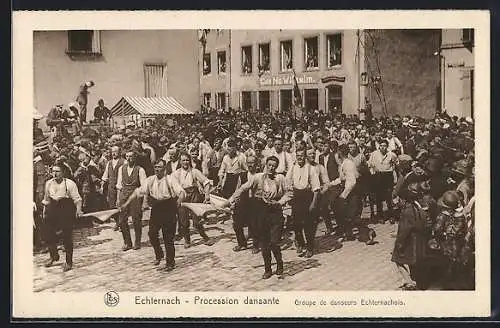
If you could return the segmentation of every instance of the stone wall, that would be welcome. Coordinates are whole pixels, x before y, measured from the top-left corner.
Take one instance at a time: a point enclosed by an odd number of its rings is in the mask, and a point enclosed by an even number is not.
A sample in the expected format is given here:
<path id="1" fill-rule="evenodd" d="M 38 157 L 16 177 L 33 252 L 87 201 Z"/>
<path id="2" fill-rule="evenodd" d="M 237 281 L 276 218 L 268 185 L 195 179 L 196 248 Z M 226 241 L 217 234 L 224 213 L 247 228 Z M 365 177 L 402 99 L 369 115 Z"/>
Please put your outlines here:
<path id="1" fill-rule="evenodd" d="M 413 115 L 425 117 L 430 117 L 440 105 L 439 94 L 440 75 L 439 66 L 439 56 L 433 55 L 440 47 L 440 30 L 368 30 L 364 31 L 365 62 L 368 76 L 381 75 L 380 91 L 382 100 L 377 96 L 375 87 L 371 86 L 367 87 L 367 95 L 372 104 L 374 115 L 378 116 L 384 113 L 383 109 L 384 97 L 388 115 Z"/>

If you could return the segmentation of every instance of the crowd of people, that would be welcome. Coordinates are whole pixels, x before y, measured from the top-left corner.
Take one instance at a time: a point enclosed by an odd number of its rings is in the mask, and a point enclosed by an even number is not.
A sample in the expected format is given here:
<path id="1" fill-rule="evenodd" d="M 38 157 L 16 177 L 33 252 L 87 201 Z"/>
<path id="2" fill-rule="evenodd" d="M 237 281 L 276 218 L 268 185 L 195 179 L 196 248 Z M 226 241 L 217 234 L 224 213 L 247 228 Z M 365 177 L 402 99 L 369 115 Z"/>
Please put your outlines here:
<path id="1" fill-rule="evenodd" d="M 184 240 L 184 248 L 192 247 L 190 222 L 207 246 L 214 243 L 205 230 L 203 220 L 184 208 L 181 203 L 209 203 L 211 193 L 228 199 L 222 206 L 231 209 L 233 226 L 236 237 L 235 253 L 249 249 L 251 254 L 261 253 L 264 263 L 264 280 L 274 275 L 283 278 L 284 266 L 280 243 L 292 233 L 298 257 L 310 258 L 317 253 L 315 242 L 318 223 L 323 221 L 334 251 L 346 242 L 357 241 L 375 246 L 377 224 L 398 223 L 392 259 L 404 282 L 401 288 L 406 290 L 425 289 L 438 281 L 443 289 L 474 289 L 474 121 L 470 118 L 451 117 L 445 113 L 438 113 L 431 119 L 410 116 L 372 117 L 362 120 L 356 115 L 331 115 L 315 110 L 298 118 L 287 113 L 278 113 L 232 110 L 228 112 L 201 111 L 192 116 L 156 119 L 139 126 L 129 123 L 113 128 L 104 124 L 96 128 L 65 129 L 63 124 L 51 136 L 45 136 L 34 122 L 34 241 L 36 247 L 48 246 L 50 254 L 49 267 L 58 261 L 56 230 L 61 230 L 66 252 L 65 271 L 72 268 L 72 224 L 80 214 L 115 208 L 120 210 L 113 218 L 123 237 L 123 251 L 141 249 L 143 211 L 150 208 L 149 238 L 154 249 L 154 264 L 159 265 L 165 258 L 166 266 L 161 269 L 169 272 L 175 268 L 175 240 Z M 134 241 L 129 228 L 129 216 L 133 221 Z M 271 268 L 273 255 L 277 264 L 275 272 Z M 160 244 L 159 235 L 161 229 L 165 251 Z M 368 209 L 369 217 L 361 216 L 364 208 Z"/>

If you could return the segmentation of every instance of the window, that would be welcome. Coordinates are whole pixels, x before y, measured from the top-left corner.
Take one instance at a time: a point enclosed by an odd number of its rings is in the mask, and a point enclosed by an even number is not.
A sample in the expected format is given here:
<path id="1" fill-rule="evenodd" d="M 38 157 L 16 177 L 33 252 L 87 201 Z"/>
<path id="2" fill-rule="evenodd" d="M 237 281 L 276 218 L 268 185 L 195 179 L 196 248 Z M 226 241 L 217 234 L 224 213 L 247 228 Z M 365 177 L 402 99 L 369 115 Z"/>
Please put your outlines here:
<path id="1" fill-rule="evenodd" d="M 342 64 L 342 38 L 341 34 L 336 34 L 332 35 L 328 35 L 327 38 L 327 61 L 328 67 L 332 67 L 339 66 Z"/>
<path id="2" fill-rule="evenodd" d="M 226 53 L 225 51 L 221 51 L 217 53 L 218 70 L 218 74 L 225 74 L 226 72 Z"/>
<path id="3" fill-rule="evenodd" d="M 264 44 L 260 44 L 259 47 L 259 65 L 258 70 L 259 68 L 259 73 L 266 73 L 270 72 L 270 43 L 266 43 Z"/>
<path id="4" fill-rule="evenodd" d="M 328 99 L 328 110 L 332 113 L 341 113 L 342 111 L 342 86 L 336 85 L 331 85 L 327 87 Z"/>
<path id="5" fill-rule="evenodd" d="M 292 90 L 280 90 L 280 95 L 279 93 L 280 99 L 280 111 L 283 112 L 290 111 L 292 108 Z"/>
<path id="6" fill-rule="evenodd" d="M 292 41 L 290 40 L 286 41 L 282 41 L 280 44 L 280 67 L 281 71 L 287 71 L 292 69 L 293 67 L 293 60 Z"/>
<path id="7" fill-rule="evenodd" d="M 211 73 L 211 54 L 209 53 L 203 55 L 203 75 L 207 75 Z"/>
<path id="8" fill-rule="evenodd" d="M 251 109 L 252 101 L 251 92 L 247 91 L 243 91 L 242 93 L 241 91 L 241 106 L 242 110 L 248 111 Z"/>
<path id="9" fill-rule="evenodd" d="M 210 107 L 211 105 L 211 93 L 204 93 L 203 96 L 203 105 L 207 107 Z"/>
<path id="10" fill-rule="evenodd" d="M 216 100 L 217 104 L 217 109 L 225 109 L 226 107 L 226 94 L 224 93 L 217 93 L 216 96 L 217 96 Z"/>
<path id="11" fill-rule="evenodd" d="M 270 92 L 268 91 L 259 91 L 258 94 L 258 108 L 262 111 L 269 111 L 270 109 Z"/>
<path id="12" fill-rule="evenodd" d="M 319 95 L 318 89 L 305 89 L 304 91 L 304 95 L 305 109 L 308 111 L 314 111 L 319 109 L 319 98 L 318 93 Z"/>
<path id="13" fill-rule="evenodd" d="M 245 74 L 251 74 L 252 72 L 252 46 L 245 46 L 241 48 L 242 50 L 242 72 Z"/>
<path id="14" fill-rule="evenodd" d="M 472 49 L 474 46 L 474 29 L 462 29 L 462 41 L 465 47 L 470 51 L 472 51 Z"/>
<path id="15" fill-rule="evenodd" d="M 101 54 L 100 35 L 100 31 L 88 30 L 72 30 L 68 32 L 68 45 L 67 54 Z"/>
<path id="16" fill-rule="evenodd" d="M 462 29 L 462 41 L 465 43 L 473 43 L 474 39 L 474 29 Z"/>
<path id="17" fill-rule="evenodd" d="M 167 66 L 164 64 L 144 64 L 145 80 L 145 97 L 167 97 Z"/>
<path id="18" fill-rule="evenodd" d="M 318 68 L 318 37 L 312 37 L 310 38 L 305 38 L 304 41 L 304 58 L 305 68 L 307 69 L 311 69 Z"/>

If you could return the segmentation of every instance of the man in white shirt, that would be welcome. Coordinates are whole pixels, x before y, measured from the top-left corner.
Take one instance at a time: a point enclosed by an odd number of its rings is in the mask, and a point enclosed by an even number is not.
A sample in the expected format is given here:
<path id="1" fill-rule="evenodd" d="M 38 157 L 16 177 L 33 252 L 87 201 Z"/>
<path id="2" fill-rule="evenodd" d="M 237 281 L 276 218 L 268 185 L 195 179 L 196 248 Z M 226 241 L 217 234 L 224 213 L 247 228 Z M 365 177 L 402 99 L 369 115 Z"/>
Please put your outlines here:
<path id="1" fill-rule="evenodd" d="M 275 152 L 274 145 L 274 139 L 272 136 L 268 136 L 266 140 L 267 143 L 262 152 L 262 155 L 266 158 L 270 156 Z"/>
<path id="2" fill-rule="evenodd" d="M 358 240 L 370 245 L 374 244 L 375 232 L 370 229 L 361 221 L 359 208 L 361 206 L 361 201 L 358 182 L 359 174 L 357 170 L 356 165 L 352 160 L 348 158 L 349 154 L 349 148 L 347 144 L 339 145 L 338 156 L 340 160 L 339 173 L 339 177 L 331 182 L 329 186 L 341 185 L 343 189 L 335 204 L 336 208 L 335 211 L 339 230 L 335 234 L 344 236 L 346 240 L 355 240 L 353 229 L 358 229 Z"/>
<path id="3" fill-rule="evenodd" d="M 291 155 L 283 150 L 283 143 L 281 139 L 276 139 L 274 142 L 274 146 L 273 150 L 275 150 L 270 154 L 278 158 L 279 162 L 276 172 L 277 174 L 281 174 L 285 177 L 287 173 L 289 168 L 293 166 L 293 159 Z"/>
<path id="4" fill-rule="evenodd" d="M 171 271 L 175 268 L 175 255 L 174 238 L 177 221 L 177 209 L 183 201 L 185 197 L 185 192 L 174 178 L 165 174 L 165 161 L 161 159 L 154 165 L 155 174 L 146 178 L 145 183 L 138 188 L 119 209 L 124 209 L 135 199 L 144 197 L 142 208 L 144 210 L 151 206 L 151 211 L 149 225 L 149 237 L 155 253 L 155 257 L 154 266 L 159 265 L 164 256 L 164 253 L 159 240 L 158 235 L 161 228 L 165 248 L 166 266 L 160 270 Z"/>
<path id="5" fill-rule="evenodd" d="M 236 144 L 234 140 L 229 140 L 228 145 L 228 154 L 224 155 L 218 175 L 219 177 L 219 187 L 222 188 L 222 195 L 226 198 L 230 197 L 235 191 L 239 184 L 240 180 L 240 176 L 242 172 L 248 171 L 245 161 L 244 156 L 236 150 Z"/>
<path id="6" fill-rule="evenodd" d="M 296 150 L 296 162 L 288 171 L 286 178 L 287 183 L 290 189 L 293 190 L 293 196 L 291 200 L 292 212 L 292 218 L 294 226 L 295 238 L 297 246 L 297 252 L 301 258 L 304 256 L 308 258 L 313 257 L 314 245 L 314 241 L 316 230 L 316 211 L 318 203 L 318 197 L 320 189 L 320 182 L 317 172 L 306 160 L 306 150 Z M 304 253 L 304 246 L 306 250 Z"/>
<path id="7" fill-rule="evenodd" d="M 117 191 L 117 208 L 118 208 L 127 201 L 130 196 L 134 193 L 136 189 L 143 185 L 146 179 L 146 174 L 144 169 L 136 164 L 136 152 L 130 151 L 126 153 L 126 163 L 121 166 L 118 171 L 118 175 L 116 187 Z M 123 252 L 132 249 L 132 244 L 128 220 L 129 214 L 132 218 L 135 235 L 135 242 L 133 246 L 134 251 L 141 248 L 142 222 L 142 212 L 141 210 L 142 198 L 137 198 L 127 204 L 120 213 L 120 226 L 124 241 Z"/>
<path id="8" fill-rule="evenodd" d="M 176 180 L 186 193 L 185 202 L 193 203 L 210 202 L 210 190 L 212 183 L 200 170 L 192 167 L 192 163 L 190 155 L 186 153 L 181 153 L 180 157 L 181 167 L 172 174 L 172 179 Z M 179 232 L 185 241 L 185 248 L 189 248 L 191 244 L 190 232 L 189 228 L 190 224 L 190 213 L 183 208 L 180 208 L 179 215 Z M 198 217 L 192 217 L 193 221 L 193 225 L 204 241 L 205 245 L 213 245 L 213 242 L 206 233 L 202 223 Z"/>
<path id="9" fill-rule="evenodd" d="M 73 227 L 76 217 L 82 215 L 82 199 L 78 191 L 76 184 L 71 180 L 63 177 L 62 167 L 55 165 L 52 168 L 52 173 L 54 177 L 46 182 L 45 189 L 44 198 L 42 202 L 44 206 L 43 215 L 45 218 L 44 226 L 45 234 L 45 240 L 48 246 L 50 256 L 50 260 L 44 265 L 49 268 L 55 262 L 59 260 L 59 254 L 57 248 L 58 241 L 57 232 L 62 227 L 62 233 L 66 255 L 66 262 L 62 271 L 67 271 L 72 269 L 73 259 L 73 238 L 72 240 Z"/>
<path id="10" fill-rule="evenodd" d="M 376 202 L 377 216 L 380 223 L 384 223 L 386 219 L 389 219 L 391 223 L 394 223 L 393 212 L 392 193 L 394 185 L 394 172 L 395 168 L 398 163 L 398 156 L 392 152 L 388 151 L 388 140 L 382 139 L 379 143 L 379 150 L 373 151 L 368 162 L 368 165 L 372 173 L 375 174 L 374 180 L 376 191 Z M 386 202 L 388 210 L 387 217 L 384 217 L 383 213 L 382 202 Z"/>
<path id="11" fill-rule="evenodd" d="M 401 142 L 397 137 L 393 135 L 393 131 L 391 130 L 387 130 L 387 138 L 388 144 L 387 148 L 389 152 L 392 152 L 397 154 L 395 155 L 400 155 L 404 154 L 404 151 L 403 146 Z"/>
<path id="12" fill-rule="evenodd" d="M 170 148 L 164 156 L 163 159 L 166 163 L 166 175 L 170 175 L 177 170 L 180 166 L 179 156 L 179 152 L 177 148 L 171 146 Z"/>
<path id="13" fill-rule="evenodd" d="M 255 215 L 253 200 L 249 191 L 248 191 L 241 194 L 239 203 L 235 207 L 233 218 L 233 227 L 238 245 L 233 248 L 233 251 L 238 252 L 248 248 L 247 241 L 245 237 L 243 229 L 245 225 L 247 225 L 249 234 L 253 240 L 253 248 L 252 253 L 254 254 L 258 253 L 260 249 L 258 244 L 259 240 L 257 222 Z M 257 159 L 253 156 L 246 157 L 246 162 L 248 169 L 245 179 L 243 179 L 242 184 L 252 180 L 257 172 L 256 169 L 257 168 L 256 163 Z"/>

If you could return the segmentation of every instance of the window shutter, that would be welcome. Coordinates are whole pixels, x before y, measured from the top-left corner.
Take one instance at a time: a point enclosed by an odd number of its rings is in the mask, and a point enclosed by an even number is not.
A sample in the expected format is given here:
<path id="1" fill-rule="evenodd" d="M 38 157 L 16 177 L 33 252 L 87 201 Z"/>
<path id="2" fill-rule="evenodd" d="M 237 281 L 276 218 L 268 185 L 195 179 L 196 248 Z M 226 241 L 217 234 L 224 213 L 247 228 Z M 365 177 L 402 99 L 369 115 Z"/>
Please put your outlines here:
<path id="1" fill-rule="evenodd" d="M 97 54 L 101 53 L 101 47 L 100 36 L 100 32 L 99 30 L 95 30 L 93 31 L 92 40 L 92 53 L 96 53 Z"/>
<path id="2" fill-rule="evenodd" d="M 167 97 L 167 70 L 166 65 L 160 64 L 149 64 L 145 66 L 145 97 Z"/>

